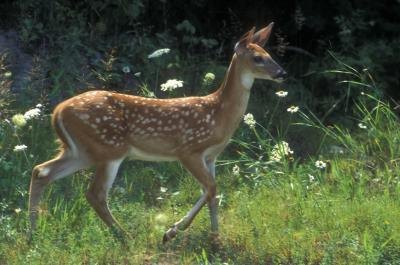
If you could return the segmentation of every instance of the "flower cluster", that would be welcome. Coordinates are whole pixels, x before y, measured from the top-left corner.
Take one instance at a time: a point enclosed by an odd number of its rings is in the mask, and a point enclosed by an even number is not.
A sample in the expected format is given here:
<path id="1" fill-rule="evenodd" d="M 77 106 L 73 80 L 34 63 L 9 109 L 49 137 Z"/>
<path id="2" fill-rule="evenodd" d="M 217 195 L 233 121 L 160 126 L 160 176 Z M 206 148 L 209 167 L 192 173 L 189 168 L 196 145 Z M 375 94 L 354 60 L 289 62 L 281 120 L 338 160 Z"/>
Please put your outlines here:
<path id="1" fill-rule="evenodd" d="M 297 106 L 292 106 L 290 107 L 286 110 L 290 113 L 295 113 L 299 111 L 299 107 Z"/>
<path id="2" fill-rule="evenodd" d="M 161 84 L 161 90 L 164 91 L 172 91 L 179 87 L 182 87 L 183 85 L 183 81 L 175 79 L 169 79 L 171 80 L 167 80 L 167 82 L 163 84 Z"/>
<path id="3" fill-rule="evenodd" d="M 249 113 L 245 115 L 244 118 L 244 123 L 248 125 L 250 128 L 254 128 L 256 124 L 256 122 L 253 115 L 250 113 Z"/>
<path id="4" fill-rule="evenodd" d="M 21 128 L 25 126 L 28 120 L 35 119 L 39 117 L 40 117 L 41 113 L 42 104 L 37 104 L 36 107 L 27 111 L 23 114 L 15 114 L 11 119 L 12 122 L 16 128 Z"/>
<path id="5" fill-rule="evenodd" d="M 288 93 L 287 91 L 280 90 L 282 91 L 277 91 L 275 94 L 279 97 L 285 97 L 289 94 Z"/>
<path id="6" fill-rule="evenodd" d="M 235 164 L 232 169 L 232 172 L 234 176 L 239 176 L 240 174 L 240 170 L 239 166 Z"/>
<path id="7" fill-rule="evenodd" d="M 171 51 L 170 50 L 169 48 L 162 48 L 164 49 L 159 49 L 155 51 L 149 55 L 148 56 L 149 59 L 156 58 L 157 58 L 165 54 L 167 54 Z"/>
<path id="8" fill-rule="evenodd" d="M 327 165 L 326 162 L 319 160 L 318 159 L 315 163 L 315 166 L 320 169 L 322 169 L 326 168 Z"/>
<path id="9" fill-rule="evenodd" d="M 203 79 L 203 83 L 204 85 L 208 85 L 212 84 L 215 79 L 215 75 L 213 73 L 209 72 L 210 73 L 206 73 Z"/>
<path id="10" fill-rule="evenodd" d="M 284 141 L 280 141 L 282 142 L 277 143 L 273 148 L 270 155 L 271 159 L 271 161 L 279 162 L 280 161 L 285 157 L 290 158 L 293 153 L 294 153 L 290 148 L 288 143 Z"/>
<path id="11" fill-rule="evenodd" d="M 16 145 L 13 150 L 15 152 L 21 152 L 26 150 L 27 148 L 27 146 L 23 144 L 21 145 Z"/>
<path id="12" fill-rule="evenodd" d="M 24 115 L 23 115 L 26 120 L 34 119 L 40 117 L 41 113 L 41 109 L 36 107 L 36 108 L 31 109 L 24 113 Z"/>
<path id="13" fill-rule="evenodd" d="M 13 116 L 11 120 L 15 127 L 20 128 L 24 127 L 25 126 L 27 122 L 23 114 L 17 114 L 13 115 Z"/>
<path id="14" fill-rule="evenodd" d="M 130 67 L 127 65 L 122 67 L 122 72 L 126 74 L 130 73 L 131 71 Z"/>

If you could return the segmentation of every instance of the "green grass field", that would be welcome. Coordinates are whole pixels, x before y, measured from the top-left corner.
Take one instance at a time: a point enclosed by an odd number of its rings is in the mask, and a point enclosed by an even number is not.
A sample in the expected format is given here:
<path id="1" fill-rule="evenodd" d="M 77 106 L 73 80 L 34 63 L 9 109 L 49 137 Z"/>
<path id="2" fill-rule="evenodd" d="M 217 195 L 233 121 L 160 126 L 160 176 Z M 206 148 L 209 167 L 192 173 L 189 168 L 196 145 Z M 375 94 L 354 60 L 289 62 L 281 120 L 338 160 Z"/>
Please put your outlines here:
<path id="1" fill-rule="evenodd" d="M 347 129 L 338 127 L 325 127 L 311 116 L 301 112 L 295 113 L 305 121 L 296 125 L 311 127 L 324 135 L 319 156 L 300 159 L 284 150 L 278 151 L 281 161 L 272 161 L 275 144 L 264 137 L 265 131 L 259 124 L 252 129 L 243 123 L 240 136 L 248 135 L 248 139 L 236 137 L 231 146 L 240 154 L 222 160 L 217 167 L 220 210 L 220 244 L 217 250 L 213 246 L 209 233 L 208 211 L 203 209 L 190 228 L 180 233 L 174 241 L 163 245 L 162 236 L 167 228 L 185 214 L 200 195 L 200 187 L 179 164 L 171 163 L 150 163 L 127 161 L 122 166 L 109 200 L 113 213 L 131 235 L 133 239 L 123 244 L 109 231 L 86 202 L 84 195 L 90 181 L 91 171 L 85 171 L 50 185 L 41 203 L 41 216 L 38 228 L 31 243 L 27 241 L 28 220 L 27 203 L 30 170 L 34 164 L 49 158 L 56 152 L 56 142 L 43 139 L 54 139 L 47 116 L 31 120 L 21 129 L 8 122 L 1 122 L 2 136 L 0 222 L 0 264 L 400 264 L 400 212 L 399 155 L 400 125 L 389 105 L 366 95 L 370 109 L 363 103 L 359 105 L 360 128 L 351 134 Z M 13 147 L 23 142 L 29 146 L 23 151 L 13 151 Z M 327 164 L 317 167 L 317 159 Z"/>
<path id="2" fill-rule="evenodd" d="M 305 110 L 284 114 L 289 116 L 287 126 L 279 129 L 275 137 L 270 133 L 275 115 L 280 115 L 288 108 L 278 104 L 269 117 L 255 121 L 249 114 L 217 165 L 220 233 L 218 248 L 210 236 L 208 211 L 203 209 L 188 229 L 178 234 L 175 240 L 163 245 L 162 236 L 167 228 L 182 217 L 192 206 L 201 194 L 200 186 L 178 163 L 151 163 L 136 161 L 124 161 L 110 195 L 109 203 L 114 214 L 132 238 L 123 243 L 105 226 L 88 204 L 84 195 L 90 182 L 91 170 L 84 171 L 50 185 L 43 196 L 38 227 L 31 242 L 27 241 L 29 228 L 27 206 L 30 176 L 33 166 L 51 158 L 57 151 L 55 137 L 50 127 L 50 110 L 38 106 L 40 115 L 27 116 L 26 109 L 14 104 L 9 106 L 9 117 L 0 121 L 0 264 L 400 264 L 400 164 L 400 122 L 392 106 L 368 94 L 361 94 L 350 117 L 353 124 L 351 128 L 340 125 L 324 125 L 315 115 Z M 291 142 L 286 139 L 289 135 L 305 131 L 311 132 L 310 143 L 316 151 L 310 155 L 299 155 L 291 150 Z M 357 81 L 345 81 L 354 85 L 373 86 Z"/>

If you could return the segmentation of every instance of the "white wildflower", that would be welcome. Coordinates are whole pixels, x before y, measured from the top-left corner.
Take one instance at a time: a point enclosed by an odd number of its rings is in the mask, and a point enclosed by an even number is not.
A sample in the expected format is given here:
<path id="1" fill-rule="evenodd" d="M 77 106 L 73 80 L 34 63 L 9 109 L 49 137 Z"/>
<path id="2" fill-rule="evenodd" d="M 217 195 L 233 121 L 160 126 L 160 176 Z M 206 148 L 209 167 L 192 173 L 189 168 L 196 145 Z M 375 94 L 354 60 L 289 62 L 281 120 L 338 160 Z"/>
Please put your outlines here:
<path id="1" fill-rule="evenodd" d="M 232 167 L 232 172 L 234 176 L 239 176 L 240 172 L 240 167 L 238 165 L 234 165 L 233 169 Z"/>
<path id="2" fill-rule="evenodd" d="M 21 128 L 25 126 L 27 122 L 24 116 L 25 115 L 20 114 L 17 114 L 13 115 L 13 116 L 11 120 L 14 125 L 19 128 Z"/>
<path id="3" fill-rule="evenodd" d="M 39 109 L 43 107 L 43 105 L 39 103 L 39 104 L 36 105 L 36 108 L 40 108 Z"/>
<path id="4" fill-rule="evenodd" d="M 320 169 L 322 169 L 326 168 L 326 163 L 324 161 L 318 160 L 315 162 L 315 166 Z"/>
<path id="5" fill-rule="evenodd" d="M 203 81 L 204 85 L 208 85 L 212 84 L 215 78 L 215 75 L 213 73 L 209 72 L 210 73 L 206 73 L 203 79 Z"/>
<path id="6" fill-rule="evenodd" d="M 168 188 L 164 187 L 160 187 L 160 191 L 163 193 L 167 192 Z"/>
<path id="7" fill-rule="evenodd" d="M 362 123 L 358 123 L 358 127 L 362 129 L 367 129 L 367 126 L 366 125 Z"/>
<path id="8" fill-rule="evenodd" d="M 167 82 L 163 84 L 161 84 L 161 90 L 164 91 L 172 91 L 179 87 L 182 87 L 183 85 L 183 81 L 175 79 L 169 79 L 171 80 L 167 80 Z"/>
<path id="9" fill-rule="evenodd" d="M 310 182 L 314 182 L 315 181 L 315 177 L 313 175 L 309 174 L 308 173 L 309 181 Z"/>
<path id="10" fill-rule="evenodd" d="M 133 75 L 136 77 L 140 77 L 141 76 L 141 72 L 137 72 Z"/>
<path id="11" fill-rule="evenodd" d="M 289 94 L 287 93 L 289 92 L 285 91 L 282 90 L 275 93 L 278 97 L 285 97 Z"/>
<path id="12" fill-rule="evenodd" d="M 17 214 L 19 214 L 22 210 L 20 208 L 16 208 L 15 210 L 14 208 L 14 212 Z"/>
<path id="13" fill-rule="evenodd" d="M 129 66 L 125 66 L 122 68 L 122 72 L 126 74 L 130 73 L 131 71 L 130 67 Z"/>
<path id="14" fill-rule="evenodd" d="M 27 146 L 23 144 L 21 145 L 16 145 L 13 150 L 14 152 L 18 152 L 25 151 L 27 148 Z"/>
<path id="15" fill-rule="evenodd" d="M 250 113 L 249 113 L 245 115 L 244 118 L 244 123 L 248 125 L 250 128 L 254 128 L 256 124 L 256 122 L 253 115 Z"/>
<path id="16" fill-rule="evenodd" d="M 271 152 L 271 160 L 277 162 L 281 161 L 284 157 L 289 157 L 289 159 L 294 152 L 290 149 L 290 148 L 288 143 L 284 141 L 281 141 L 274 146 Z"/>
<path id="17" fill-rule="evenodd" d="M 33 118 L 38 118 L 40 116 L 41 112 L 42 111 L 38 108 L 34 108 L 29 110 L 23 115 L 26 120 L 35 119 Z"/>
<path id="18" fill-rule="evenodd" d="M 169 48 L 162 48 L 164 49 L 159 49 L 155 51 L 149 55 L 148 56 L 149 59 L 154 58 L 160 57 L 161 56 L 165 54 L 167 54 L 171 51 L 170 50 Z"/>
<path id="19" fill-rule="evenodd" d="M 290 107 L 286 110 L 290 113 L 295 113 L 299 111 L 299 107 L 297 106 L 292 106 Z"/>

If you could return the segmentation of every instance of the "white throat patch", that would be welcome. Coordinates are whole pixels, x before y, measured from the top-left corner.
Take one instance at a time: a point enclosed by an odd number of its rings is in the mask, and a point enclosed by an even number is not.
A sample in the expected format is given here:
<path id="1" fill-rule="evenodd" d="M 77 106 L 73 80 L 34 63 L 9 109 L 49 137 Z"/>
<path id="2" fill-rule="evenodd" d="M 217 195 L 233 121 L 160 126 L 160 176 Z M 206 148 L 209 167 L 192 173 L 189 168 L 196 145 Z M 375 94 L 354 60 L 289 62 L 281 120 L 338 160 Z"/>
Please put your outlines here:
<path id="1" fill-rule="evenodd" d="M 242 84 L 245 88 L 250 90 L 254 82 L 254 78 L 255 79 L 253 74 L 251 73 L 243 73 L 240 78 L 241 78 L 241 82 Z"/>

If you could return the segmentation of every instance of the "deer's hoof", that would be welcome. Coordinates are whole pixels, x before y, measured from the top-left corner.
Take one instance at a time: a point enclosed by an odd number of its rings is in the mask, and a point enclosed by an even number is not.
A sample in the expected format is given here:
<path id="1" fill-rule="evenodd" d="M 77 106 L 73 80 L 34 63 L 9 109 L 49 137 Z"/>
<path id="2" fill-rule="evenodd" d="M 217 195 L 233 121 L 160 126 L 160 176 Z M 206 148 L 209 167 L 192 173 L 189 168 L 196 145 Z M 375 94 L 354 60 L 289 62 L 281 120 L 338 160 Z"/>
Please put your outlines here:
<path id="1" fill-rule="evenodd" d="M 175 237 L 178 231 L 177 227 L 175 226 L 174 226 L 169 229 L 165 233 L 163 237 L 163 244 L 164 244 L 169 241 Z"/>

